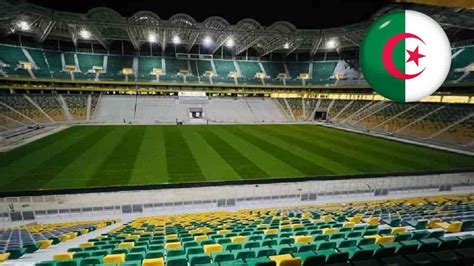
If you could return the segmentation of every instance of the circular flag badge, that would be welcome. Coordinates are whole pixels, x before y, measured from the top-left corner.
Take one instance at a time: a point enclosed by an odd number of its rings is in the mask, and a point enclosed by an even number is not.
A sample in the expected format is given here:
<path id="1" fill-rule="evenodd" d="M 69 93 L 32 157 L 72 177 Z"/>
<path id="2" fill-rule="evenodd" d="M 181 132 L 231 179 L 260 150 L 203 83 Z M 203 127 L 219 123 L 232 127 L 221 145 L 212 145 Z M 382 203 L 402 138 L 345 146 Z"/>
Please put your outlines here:
<path id="1" fill-rule="evenodd" d="M 359 56 L 360 65 L 365 78 L 372 88 L 383 96 L 397 102 L 408 102 L 417 101 L 435 92 L 445 80 L 449 72 L 451 61 L 451 50 L 450 43 L 445 33 L 438 23 L 426 15 L 415 11 L 406 10 L 391 12 L 377 19 L 368 29 L 361 44 Z"/>

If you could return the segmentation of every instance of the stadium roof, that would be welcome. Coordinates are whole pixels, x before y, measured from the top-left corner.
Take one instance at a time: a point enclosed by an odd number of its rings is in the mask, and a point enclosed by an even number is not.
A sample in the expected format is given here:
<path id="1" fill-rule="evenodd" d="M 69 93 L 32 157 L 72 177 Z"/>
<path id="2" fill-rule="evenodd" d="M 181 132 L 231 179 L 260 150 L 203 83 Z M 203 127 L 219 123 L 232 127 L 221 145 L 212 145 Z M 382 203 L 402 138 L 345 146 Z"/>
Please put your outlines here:
<path id="1" fill-rule="evenodd" d="M 190 52 L 192 47 L 199 44 L 209 47 L 212 52 L 216 52 L 220 47 L 225 46 L 237 55 L 250 48 L 254 48 L 260 56 L 275 52 L 290 54 L 296 50 L 308 53 L 312 55 L 319 51 L 323 51 L 358 47 L 365 31 L 372 20 L 392 10 L 400 8 L 402 4 L 394 4 L 383 8 L 374 14 L 369 21 L 337 28 L 321 29 L 299 29 L 289 22 L 283 21 L 276 22 L 269 26 L 263 26 L 257 21 L 250 18 L 241 20 L 232 26 L 225 18 L 214 16 L 199 22 L 187 14 L 177 14 L 166 20 L 161 19 L 158 15 L 150 11 L 140 11 L 129 17 L 124 17 L 114 10 L 103 7 L 93 8 L 85 14 L 52 10 L 32 4 L 22 0 L 0 0 L 0 28 L 4 36 L 9 34 L 32 35 L 41 43 L 47 39 L 70 40 L 74 43 L 85 41 L 95 41 L 108 48 L 112 42 L 117 40 L 128 41 L 138 50 L 144 43 L 155 42 L 159 44 L 163 51 L 169 46 L 181 45 Z M 408 4 L 410 9 L 417 10 L 429 15 L 441 24 L 453 41 L 463 41 L 472 37 L 474 32 L 474 11 L 469 9 L 456 8 L 422 5 Z"/>

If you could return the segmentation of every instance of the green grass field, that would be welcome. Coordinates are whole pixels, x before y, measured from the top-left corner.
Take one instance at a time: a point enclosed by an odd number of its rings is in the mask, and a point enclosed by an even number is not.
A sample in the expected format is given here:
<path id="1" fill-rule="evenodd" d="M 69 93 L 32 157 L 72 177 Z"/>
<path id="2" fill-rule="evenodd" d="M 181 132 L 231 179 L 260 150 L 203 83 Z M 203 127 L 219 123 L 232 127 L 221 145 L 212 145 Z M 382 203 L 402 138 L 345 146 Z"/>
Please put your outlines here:
<path id="1" fill-rule="evenodd" d="M 5 153 L 0 153 L 0 192 L 14 191 L 136 185 L 258 179 L 355 174 L 466 169 L 474 167 L 474 158 L 427 148 L 311 125 L 221 125 L 211 126 L 76 126 Z"/>

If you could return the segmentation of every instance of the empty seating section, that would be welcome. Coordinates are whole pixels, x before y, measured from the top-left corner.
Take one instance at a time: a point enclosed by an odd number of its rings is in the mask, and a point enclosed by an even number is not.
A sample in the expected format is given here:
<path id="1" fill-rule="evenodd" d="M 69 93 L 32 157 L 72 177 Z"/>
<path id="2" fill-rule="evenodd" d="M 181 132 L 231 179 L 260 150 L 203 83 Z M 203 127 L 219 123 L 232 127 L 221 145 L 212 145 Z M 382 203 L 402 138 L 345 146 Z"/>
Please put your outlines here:
<path id="1" fill-rule="evenodd" d="M 12 260 L 17 259 L 28 253 L 32 253 L 40 249 L 46 249 L 53 245 L 73 239 L 78 236 L 116 223 L 116 220 L 104 220 L 100 221 L 87 221 L 62 223 L 40 224 L 34 224 L 12 228 L 0 229 L 0 258 L 4 258 Z"/>
<path id="2" fill-rule="evenodd" d="M 378 265 L 387 261 L 395 261 L 400 265 L 415 263 L 422 257 L 431 265 L 472 263 L 473 258 L 471 253 L 474 247 L 474 236 L 470 234 L 474 223 L 474 195 L 451 195 L 387 200 L 359 201 L 348 203 L 330 203 L 318 206 L 293 207 L 198 213 L 138 218 L 115 229 L 82 243 L 78 247 L 70 248 L 67 253 L 54 254 L 53 260 L 40 263 L 36 265 L 103 265 L 108 264 L 173 266 L 218 265 L 285 265 L 289 266 L 342 265 L 367 263 L 363 265 Z M 463 234 L 451 235 L 459 232 Z"/>
<path id="3" fill-rule="evenodd" d="M 183 79 L 182 76 L 179 74 L 181 70 L 189 71 L 188 66 L 188 61 L 186 60 L 177 59 L 171 58 L 167 58 L 165 59 L 166 65 L 166 74 L 163 78 L 159 78 L 167 81 L 181 81 L 182 83 Z"/>
<path id="4" fill-rule="evenodd" d="M 67 119 L 62 106 L 58 98 L 58 96 L 53 94 L 35 95 L 31 94 L 33 95 L 29 95 L 30 98 L 39 105 L 40 108 L 46 113 L 55 121 L 59 122 L 64 121 L 68 120 Z"/>
<path id="5" fill-rule="evenodd" d="M 91 108 L 90 112 L 91 120 L 96 110 L 99 99 L 99 94 L 91 94 Z"/>
<path id="6" fill-rule="evenodd" d="M 53 72 L 53 77 L 56 79 L 67 80 L 71 80 L 70 74 L 64 71 L 63 70 L 63 66 L 60 52 L 45 51 L 44 54 L 48 65 L 51 72 Z"/>
<path id="7" fill-rule="evenodd" d="M 207 60 L 196 60 L 191 63 L 194 63 L 196 65 L 197 69 L 197 71 L 201 77 L 202 76 L 205 75 L 206 71 L 213 71 L 211 63 L 211 61 Z"/>
<path id="8" fill-rule="evenodd" d="M 303 63 L 288 62 L 286 65 L 288 69 L 290 75 L 292 79 L 295 79 L 299 77 L 301 73 L 307 73 L 308 75 L 309 69 L 309 62 Z"/>
<path id="9" fill-rule="evenodd" d="M 255 78 L 257 72 L 262 72 L 262 71 L 257 61 L 240 61 L 238 62 L 240 69 L 241 73 L 243 77 L 243 78 L 252 80 L 253 79 Z"/>
<path id="10" fill-rule="evenodd" d="M 131 56 L 120 56 L 114 55 L 112 56 L 108 56 L 107 66 L 106 73 L 100 74 L 100 79 L 103 80 L 119 80 L 123 81 L 124 80 L 124 76 L 122 72 L 123 68 L 133 68 L 133 57 Z"/>
<path id="11" fill-rule="evenodd" d="M 280 73 L 285 73 L 285 69 L 283 64 L 279 62 L 262 62 L 262 64 L 268 77 L 272 79 L 276 79 Z"/>
<path id="12" fill-rule="evenodd" d="M 77 55 L 79 66 L 81 73 L 75 73 L 75 78 L 78 79 L 83 79 L 94 80 L 95 78 L 95 73 L 91 71 L 95 67 L 103 67 L 103 56 L 101 55 L 87 54 L 77 53 Z"/>
<path id="13" fill-rule="evenodd" d="M 152 72 L 154 68 L 162 68 L 161 63 L 161 58 L 153 57 L 140 57 L 138 61 L 138 79 L 141 80 L 145 81 L 150 80 L 156 80 L 156 76 L 150 75 Z"/>
<path id="14" fill-rule="evenodd" d="M 288 98 L 287 101 L 293 115 L 296 120 L 303 120 L 305 119 L 304 114 L 305 116 L 305 113 L 303 109 L 303 100 L 300 98 Z"/>
<path id="15" fill-rule="evenodd" d="M 430 115 L 406 128 L 405 130 L 400 131 L 400 133 L 405 134 L 416 137 L 426 138 L 437 132 L 442 129 L 467 116 L 471 114 L 474 114 L 474 110 L 468 106 L 462 105 L 456 104 L 458 105 L 443 105 L 443 108 L 434 112 Z"/>
<path id="16" fill-rule="evenodd" d="M 21 48 L 12 46 L 0 46 L 0 60 L 7 65 L 8 65 L 5 72 L 11 77 L 29 77 L 29 75 L 27 71 L 22 69 L 18 67 L 18 65 L 20 61 L 29 62 L 27 58 L 25 56 Z"/>
<path id="17" fill-rule="evenodd" d="M 374 130 L 384 130 L 384 122 L 387 121 L 393 117 L 395 117 L 409 108 L 415 106 L 412 104 L 404 103 L 386 102 L 385 107 L 378 112 L 373 115 L 368 116 L 365 118 L 359 121 L 360 125 L 366 128 L 370 128 Z"/>
<path id="18" fill-rule="evenodd" d="M 40 78 L 49 79 L 51 78 L 51 74 L 49 68 L 42 50 L 36 49 L 28 49 L 28 52 L 35 63 L 37 67 L 38 68 L 34 70 L 34 74 L 36 78 Z"/>
<path id="19" fill-rule="evenodd" d="M 468 145 L 473 144 L 474 138 L 474 117 L 470 117 L 470 118 L 454 126 L 434 137 L 434 139 L 445 143 L 452 144 Z"/>
<path id="20" fill-rule="evenodd" d="M 303 102 L 304 107 L 305 111 L 305 117 L 303 118 L 307 119 L 309 118 L 316 107 L 318 102 L 318 99 L 304 99 Z"/>
<path id="21" fill-rule="evenodd" d="M 463 71 L 459 71 L 462 69 L 460 68 L 464 68 L 472 63 L 474 63 L 474 47 L 470 46 L 468 47 L 455 48 L 451 51 L 453 55 L 458 54 L 453 58 L 452 59 L 450 71 L 448 75 L 447 80 L 454 81 L 461 77 L 463 75 Z"/>
<path id="22" fill-rule="evenodd" d="M 74 58 L 75 53 L 63 53 L 64 58 L 64 62 L 66 66 L 76 66 L 75 57 Z"/>
<path id="23" fill-rule="evenodd" d="M 31 119 L 26 119 L 20 120 L 25 123 L 30 124 L 32 119 L 34 121 L 37 123 L 47 123 L 51 121 L 35 106 L 27 99 L 27 96 L 19 94 L 20 95 L 3 95 L 0 99 L 0 101 L 13 108 L 17 111 Z"/>
<path id="24" fill-rule="evenodd" d="M 0 105 L 0 127 L 2 130 L 6 130 L 19 128 L 28 124 L 31 121 L 25 121 L 25 118 L 17 113 L 13 111 L 1 104 Z"/>
<path id="25" fill-rule="evenodd" d="M 87 116 L 87 103 L 88 95 L 63 95 L 63 97 L 67 104 L 69 112 L 73 116 L 74 120 L 86 120 Z"/>
<path id="26" fill-rule="evenodd" d="M 328 84 L 332 82 L 328 79 L 333 75 L 335 68 L 337 64 L 337 61 L 330 61 L 326 62 L 314 62 L 313 64 L 312 79 L 312 83 L 315 84 Z"/>
<path id="27" fill-rule="evenodd" d="M 218 82 L 227 82 L 231 83 L 234 82 L 233 78 L 229 78 L 228 76 L 230 72 L 236 72 L 236 70 L 233 61 L 227 60 L 214 60 L 215 65 L 218 76 L 216 78 L 212 78 L 214 79 Z"/>
<path id="28" fill-rule="evenodd" d="M 371 101 L 356 100 L 348 103 L 349 104 L 348 106 L 344 106 L 344 110 L 341 110 L 341 112 L 337 114 L 337 117 L 329 117 L 334 119 L 337 121 L 343 120 L 350 117 L 351 116 L 358 111 L 362 110 L 361 109 L 371 103 L 369 102 Z"/>

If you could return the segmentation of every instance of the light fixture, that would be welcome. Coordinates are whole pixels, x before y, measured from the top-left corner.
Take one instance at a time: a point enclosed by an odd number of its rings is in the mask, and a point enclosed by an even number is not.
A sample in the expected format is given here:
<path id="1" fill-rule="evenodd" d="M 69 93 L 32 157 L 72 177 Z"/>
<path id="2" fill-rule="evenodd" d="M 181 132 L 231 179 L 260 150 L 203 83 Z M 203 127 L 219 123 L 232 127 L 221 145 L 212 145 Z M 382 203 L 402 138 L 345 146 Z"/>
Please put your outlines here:
<path id="1" fill-rule="evenodd" d="M 20 30 L 27 31 L 31 29 L 31 28 L 30 24 L 26 21 L 21 20 L 23 21 L 19 21 L 17 22 L 17 26 Z"/>
<path id="2" fill-rule="evenodd" d="M 283 46 L 284 49 L 289 49 L 290 47 L 290 45 L 287 41 Z"/>
<path id="3" fill-rule="evenodd" d="M 336 39 L 333 38 L 333 39 L 328 40 L 326 43 L 326 47 L 330 49 L 334 49 L 336 47 L 337 43 Z"/>
<path id="4" fill-rule="evenodd" d="M 172 42 L 175 44 L 180 44 L 181 42 L 181 40 L 179 36 L 175 35 L 174 37 L 173 35 Z"/>
<path id="5" fill-rule="evenodd" d="M 151 43 L 156 43 L 157 41 L 157 37 L 154 33 L 150 33 L 148 37 L 148 41 Z"/>
<path id="6" fill-rule="evenodd" d="M 229 38 L 226 42 L 226 47 L 229 47 L 230 48 L 234 46 L 235 45 L 234 40 L 230 38 L 230 40 Z"/>
<path id="7" fill-rule="evenodd" d="M 84 39 L 90 39 L 91 37 L 91 33 L 87 30 L 86 29 L 82 29 L 79 33 L 80 37 Z"/>
<path id="8" fill-rule="evenodd" d="M 208 47 L 212 45 L 212 41 L 213 42 L 211 37 L 210 36 L 206 36 L 203 40 L 204 47 L 205 46 L 207 46 Z"/>

